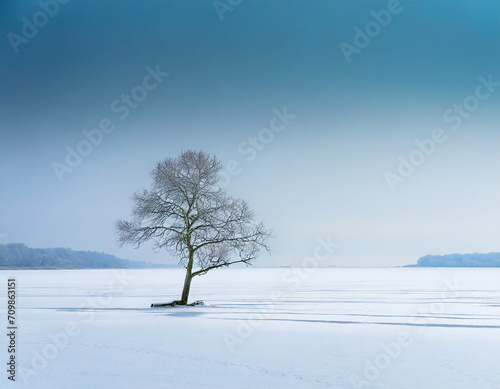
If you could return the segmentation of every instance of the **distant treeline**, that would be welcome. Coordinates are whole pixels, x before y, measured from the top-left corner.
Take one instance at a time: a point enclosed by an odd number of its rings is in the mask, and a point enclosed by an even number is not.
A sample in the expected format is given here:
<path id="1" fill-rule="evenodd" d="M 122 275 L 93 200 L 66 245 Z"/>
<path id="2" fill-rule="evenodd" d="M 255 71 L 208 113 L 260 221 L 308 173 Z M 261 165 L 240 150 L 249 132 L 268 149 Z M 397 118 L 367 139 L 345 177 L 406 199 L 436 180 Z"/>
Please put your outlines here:
<path id="1" fill-rule="evenodd" d="M 500 267 L 500 253 L 490 253 L 482 254 L 477 253 L 473 254 L 454 254 L 438 256 L 440 255 L 429 255 L 422 257 L 417 261 L 417 265 L 412 265 L 419 267 Z"/>
<path id="2" fill-rule="evenodd" d="M 115 256 L 100 252 L 90 251 L 74 251 L 68 248 L 56 248 L 36 249 L 30 248 L 21 243 L 0 244 L 0 268 L 37 269 L 71 269 L 80 268 L 84 269 L 121 268 L 146 268 L 167 267 L 143 262 L 133 261 L 118 258 Z"/>

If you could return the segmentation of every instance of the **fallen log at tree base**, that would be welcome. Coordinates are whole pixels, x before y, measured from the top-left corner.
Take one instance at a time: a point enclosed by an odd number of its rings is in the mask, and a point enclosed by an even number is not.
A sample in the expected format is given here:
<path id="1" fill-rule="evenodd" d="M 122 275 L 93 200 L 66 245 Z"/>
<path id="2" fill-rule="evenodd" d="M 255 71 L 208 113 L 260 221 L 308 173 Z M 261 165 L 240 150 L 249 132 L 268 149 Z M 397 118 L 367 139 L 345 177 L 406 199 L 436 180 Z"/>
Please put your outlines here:
<path id="1" fill-rule="evenodd" d="M 186 304 L 180 301 L 173 301 L 169 303 L 153 303 L 152 302 L 151 307 L 167 307 L 186 306 L 205 306 L 204 302 L 200 300 L 199 300 L 190 304 Z"/>

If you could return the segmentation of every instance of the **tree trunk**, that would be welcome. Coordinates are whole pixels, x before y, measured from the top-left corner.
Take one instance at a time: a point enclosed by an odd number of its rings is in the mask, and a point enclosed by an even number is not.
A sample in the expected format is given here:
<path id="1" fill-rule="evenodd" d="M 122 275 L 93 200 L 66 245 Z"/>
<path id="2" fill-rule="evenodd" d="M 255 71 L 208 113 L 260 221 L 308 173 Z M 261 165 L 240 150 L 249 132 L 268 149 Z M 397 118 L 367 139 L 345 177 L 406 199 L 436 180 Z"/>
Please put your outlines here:
<path id="1" fill-rule="evenodd" d="M 188 300 L 190 289 L 192 277 L 192 272 L 194 257 L 194 252 L 190 251 L 189 256 L 188 264 L 187 266 L 185 280 L 181 298 L 180 303 L 182 305 L 186 305 L 188 304 Z"/>

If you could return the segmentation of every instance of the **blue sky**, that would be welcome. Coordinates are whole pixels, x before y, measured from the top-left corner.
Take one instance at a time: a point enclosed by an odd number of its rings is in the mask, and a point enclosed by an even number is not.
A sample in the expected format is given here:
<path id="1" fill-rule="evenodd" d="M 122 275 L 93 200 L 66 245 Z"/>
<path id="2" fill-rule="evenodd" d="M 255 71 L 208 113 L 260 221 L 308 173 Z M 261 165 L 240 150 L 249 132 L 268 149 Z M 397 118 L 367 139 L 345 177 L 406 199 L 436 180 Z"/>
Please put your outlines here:
<path id="1" fill-rule="evenodd" d="M 65 4 L 41 1 L 0 1 L 0 230 L 4 242 L 23 242 L 32 247 L 67 247 L 108 252 L 124 258 L 170 263 L 176 261 L 165 253 L 154 254 L 148 246 L 137 250 L 117 247 L 113 221 L 130 216 L 132 192 L 149 186 L 149 173 L 156 162 L 187 149 L 200 149 L 216 155 L 235 172 L 227 186 L 229 193 L 245 198 L 275 232 L 272 256 L 262 255 L 260 265 L 298 264 L 313 253 L 317 238 L 329 236 L 340 245 L 329 264 L 381 266 L 407 264 L 426 254 L 500 251 L 498 236 L 500 229 L 500 130 L 500 2 L 487 1 L 245 1 L 218 13 L 213 1 L 72 1 Z M 115 130 L 95 137 L 91 149 L 85 148 L 84 130 L 92 133 L 107 118 Z M 86 154 L 72 167 L 67 164 L 68 149 L 78 150 Z M 280 131 L 269 131 L 270 123 L 281 123 L 284 110 L 290 117 Z M 341 44 L 356 48 L 347 59 Z M 68 166 L 56 173 L 53 163 Z M 35 33 L 24 24 L 39 24 Z"/>

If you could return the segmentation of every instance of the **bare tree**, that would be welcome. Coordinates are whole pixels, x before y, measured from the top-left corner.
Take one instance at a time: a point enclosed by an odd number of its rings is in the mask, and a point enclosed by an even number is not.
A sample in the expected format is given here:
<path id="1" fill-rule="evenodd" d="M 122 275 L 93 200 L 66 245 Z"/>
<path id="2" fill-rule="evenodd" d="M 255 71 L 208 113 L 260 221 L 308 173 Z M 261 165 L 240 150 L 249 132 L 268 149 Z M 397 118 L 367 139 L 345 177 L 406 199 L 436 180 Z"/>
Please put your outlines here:
<path id="1" fill-rule="evenodd" d="M 180 258 L 180 263 L 187 269 L 181 299 L 172 303 L 174 305 L 187 305 L 192 279 L 196 276 L 205 274 L 210 270 L 238 263 L 250 264 L 262 247 L 269 251 L 266 241 L 271 235 L 262 222 L 255 223 L 253 212 L 244 200 L 228 196 L 225 190 L 218 186 L 222 164 L 218 159 L 200 151 L 186 151 L 176 158 L 168 158 L 158 163 L 151 173 L 153 181 L 151 189 L 135 193 L 133 197 L 134 206 L 132 221 L 117 220 L 116 226 L 121 246 L 128 243 L 138 247 L 142 243 L 153 239 L 156 249 L 164 248 Z"/>

